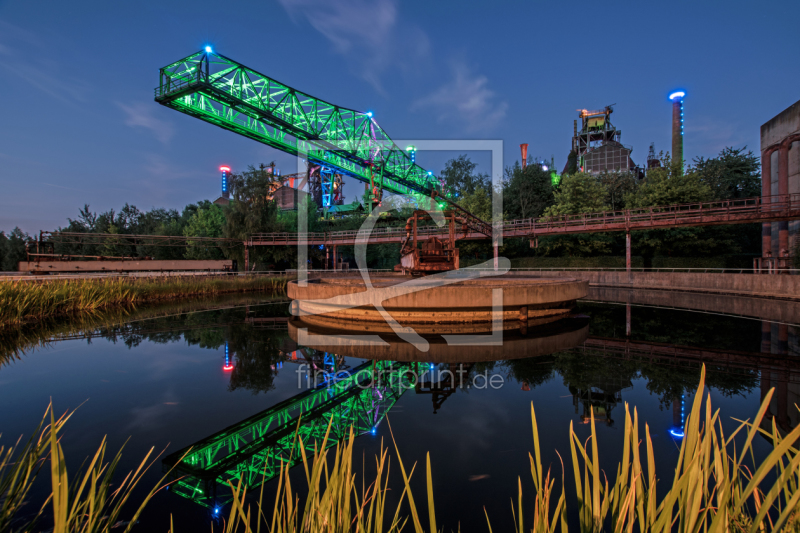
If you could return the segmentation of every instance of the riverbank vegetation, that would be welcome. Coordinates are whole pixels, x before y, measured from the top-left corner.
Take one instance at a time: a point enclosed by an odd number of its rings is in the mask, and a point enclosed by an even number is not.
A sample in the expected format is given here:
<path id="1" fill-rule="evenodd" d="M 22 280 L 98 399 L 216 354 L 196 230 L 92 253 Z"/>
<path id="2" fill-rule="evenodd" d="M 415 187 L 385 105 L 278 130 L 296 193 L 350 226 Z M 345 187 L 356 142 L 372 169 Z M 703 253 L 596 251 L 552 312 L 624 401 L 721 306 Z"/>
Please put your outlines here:
<path id="1" fill-rule="evenodd" d="M 282 292 L 269 296 L 259 293 L 227 293 L 153 302 L 140 306 L 113 307 L 90 313 L 54 316 L 31 322 L 0 328 L 0 367 L 64 340 L 85 339 L 87 343 L 100 338 L 134 347 L 147 338 L 161 342 L 185 340 L 190 344 L 199 344 L 205 348 L 216 349 L 225 344 L 227 337 L 218 335 L 220 328 L 232 333 L 246 321 L 248 308 L 253 314 L 261 308 L 284 317 L 288 312 L 287 300 Z"/>
<path id="2" fill-rule="evenodd" d="M 10 281 L 0 282 L 0 328 L 57 316 L 76 316 L 117 307 L 128 308 L 141 304 L 196 296 L 243 292 L 276 292 L 284 289 L 288 279 L 281 277 L 239 276 L 218 276 L 211 277 L 102 278 L 94 279 L 58 280 L 38 282 L 24 281 Z"/>
<path id="3" fill-rule="evenodd" d="M 570 446 L 560 473 L 542 464 L 537 416 L 532 404 L 533 451 L 529 455 L 534 494 L 524 494 L 520 480 L 512 511 L 516 531 L 553 532 L 648 531 L 725 532 L 800 531 L 800 452 L 795 445 L 800 437 L 800 426 L 783 436 L 766 414 L 773 391 L 768 392 L 753 421 L 741 421 L 731 434 L 724 432 L 722 414 L 712 407 L 710 396 L 705 396 L 703 372 L 682 432 L 677 463 L 672 475 L 657 474 L 649 426 L 641 427 L 636 409 L 625 408 L 621 461 L 616 465 L 602 465 L 593 416 L 590 438 L 584 441 L 569 426 Z M 264 489 L 253 503 L 242 486 L 231 486 L 233 497 L 223 531 L 248 533 L 264 529 L 274 533 L 351 532 L 441 531 L 442 524 L 437 523 L 431 457 L 428 453 L 425 466 L 426 494 L 414 494 L 410 481 L 417 468 L 404 463 L 395 443 L 395 452 L 403 483 L 395 492 L 400 499 L 390 497 L 389 474 L 392 459 L 383 444 L 375 460 L 373 478 L 359 482 L 356 472 L 359 462 L 354 456 L 355 435 L 351 430 L 349 438 L 329 450 L 317 450 L 313 457 L 306 455 L 303 443 L 298 441 L 308 489 L 304 497 L 291 484 L 288 464 L 281 469 L 274 504 L 264 500 Z M 26 445 L 0 449 L 0 492 L 5 496 L 0 509 L 0 531 L 30 531 L 52 519 L 55 532 L 108 531 L 116 524 L 118 531 L 130 531 L 150 500 L 164 482 L 164 476 L 141 502 L 125 504 L 152 464 L 150 452 L 138 468 L 112 489 L 119 455 L 105 463 L 105 441 L 72 481 L 68 477 L 59 436 L 70 415 L 56 419 L 49 408 L 45 418 Z M 19 516 L 37 474 L 49 467 L 53 491 L 38 513 Z M 770 441 L 773 449 L 757 460 L 753 441 L 758 437 Z M 487 515 L 486 531 L 492 532 L 492 517 Z"/>

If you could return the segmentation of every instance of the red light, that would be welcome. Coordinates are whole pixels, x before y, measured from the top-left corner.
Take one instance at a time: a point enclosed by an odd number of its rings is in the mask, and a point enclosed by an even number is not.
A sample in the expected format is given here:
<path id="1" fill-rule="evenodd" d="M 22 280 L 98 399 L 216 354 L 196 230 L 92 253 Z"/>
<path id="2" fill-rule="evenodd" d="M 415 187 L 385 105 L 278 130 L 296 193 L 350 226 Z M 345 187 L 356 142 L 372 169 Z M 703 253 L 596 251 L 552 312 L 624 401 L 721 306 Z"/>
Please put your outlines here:
<path id="1" fill-rule="evenodd" d="M 230 168 L 226 166 L 221 166 L 220 169 L 220 171 L 226 172 L 230 172 Z"/>
<path id="2" fill-rule="evenodd" d="M 224 367 L 223 365 L 223 370 L 228 371 L 232 370 L 234 368 L 233 365 L 225 365 Z"/>

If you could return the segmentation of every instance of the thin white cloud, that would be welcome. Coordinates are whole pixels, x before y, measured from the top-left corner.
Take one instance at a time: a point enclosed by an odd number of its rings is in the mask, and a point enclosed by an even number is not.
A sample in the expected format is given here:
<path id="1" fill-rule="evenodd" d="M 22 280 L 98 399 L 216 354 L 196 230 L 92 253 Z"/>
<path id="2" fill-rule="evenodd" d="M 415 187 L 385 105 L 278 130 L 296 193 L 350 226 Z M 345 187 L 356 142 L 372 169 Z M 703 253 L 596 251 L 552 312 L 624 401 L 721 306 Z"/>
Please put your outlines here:
<path id="1" fill-rule="evenodd" d="M 172 124 L 155 116 L 155 109 L 153 105 L 140 102 L 136 102 L 128 105 L 117 102 L 117 104 L 126 115 L 124 122 L 125 125 L 136 128 L 141 127 L 151 131 L 158 141 L 164 144 L 168 144 L 175 132 Z"/>
<path id="2" fill-rule="evenodd" d="M 400 27 L 397 6 L 395 0 L 278 0 L 296 24 L 303 18 L 331 42 L 335 51 L 344 56 L 352 64 L 354 71 L 381 93 L 386 94 L 380 78 L 389 66 L 405 69 L 407 63 L 416 61 L 427 54 L 429 49 L 428 38 L 419 28 L 407 24 Z"/>
<path id="3" fill-rule="evenodd" d="M 85 102 L 91 87 L 86 81 L 77 79 L 63 73 L 63 65 L 54 59 L 43 42 L 33 33 L 8 23 L 0 19 L 0 70 L 7 74 L 9 79 L 17 78 L 40 90 L 55 99 L 68 103 Z"/>
<path id="4" fill-rule="evenodd" d="M 481 130 L 490 129 L 499 124 L 506 116 L 508 104 L 498 98 L 495 92 L 488 87 L 489 81 L 486 76 L 473 73 L 471 69 L 462 63 L 455 63 L 452 68 L 452 76 L 450 80 L 430 94 L 415 101 L 411 107 L 412 111 L 429 110 L 436 115 L 438 122 L 444 122 L 451 121 L 460 123 L 470 132 Z"/>

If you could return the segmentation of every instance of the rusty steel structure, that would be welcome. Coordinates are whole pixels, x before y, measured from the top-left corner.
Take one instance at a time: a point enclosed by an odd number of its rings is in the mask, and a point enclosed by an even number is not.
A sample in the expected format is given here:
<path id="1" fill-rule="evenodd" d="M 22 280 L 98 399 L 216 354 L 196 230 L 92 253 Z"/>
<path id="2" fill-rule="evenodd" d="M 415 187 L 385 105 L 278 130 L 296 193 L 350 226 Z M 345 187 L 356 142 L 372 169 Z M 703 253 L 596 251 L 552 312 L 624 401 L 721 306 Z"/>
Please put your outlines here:
<path id="1" fill-rule="evenodd" d="M 435 235 L 429 235 L 424 241 L 419 238 L 419 222 L 433 219 L 426 211 L 416 210 L 408 220 L 405 227 L 406 235 L 401 244 L 401 262 L 394 269 L 417 275 L 418 275 L 459 269 L 459 251 L 455 244 L 456 240 L 455 234 L 456 216 L 451 210 L 443 214 L 449 232 L 445 238 Z"/>
<path id="2" fill-rule="evenodd" d="M 504 238 L 519 237 L 533 239 L 539 236 L 605 232 L 630 231 L 700 226 L 723 225 L 796 220 L 800 219 L 800 194 L 787 194 L 768 197 L 759 197 L 642 208 L 620 211 L 611 211 L 562 216 L 507 220 L 500 223 Z M 303 243 L 310 245 L 354 245 L 359 231 L 346 231 L 295 233 L 261 233 L 249 235 L 245 246 L 297 245 Z M 385 243 L 401 241 L 405 236 L 405 228 L 376 228 L 369 235 L 369 243 Z M 418 227 L 418 236 L 443 236 L 449 230 L 432 226 Z M 468 240 L 480 240 L 488 238 L 491 234 L 471 228 L 469 232 L 458 238 Z"/>

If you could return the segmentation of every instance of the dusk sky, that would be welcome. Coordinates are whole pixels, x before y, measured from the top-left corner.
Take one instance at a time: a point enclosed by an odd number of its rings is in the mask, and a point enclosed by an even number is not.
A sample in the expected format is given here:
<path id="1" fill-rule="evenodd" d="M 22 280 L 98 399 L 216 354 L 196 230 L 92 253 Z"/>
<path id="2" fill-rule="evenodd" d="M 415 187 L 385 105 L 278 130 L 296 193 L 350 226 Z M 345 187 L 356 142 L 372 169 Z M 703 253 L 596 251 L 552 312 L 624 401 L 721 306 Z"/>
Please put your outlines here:
<path id="1" fill-rule="evenodd" d="M 674 89 L 686 90 L 685 157 L 714 156 L 725 146 L 747 147 L 759 152 L 759 126 L 800 98 L 800 70 L 796 56 L 800 46 L 800 1 L 569 2 L 334 0 L 267 0 L 259 2 L 164 1 L 152 2 L 0 0 L 0 118 L 0 231 L 18 226 L 30 233 L 64 226 L 86 202 L 96 211 L 120 208 L 126 201 L 144 210 L 154 207 L 181 208 L 188 203 L 219 196 L 219 165 L 228 163 L 235 171 L 274 160 L 285 173 L 296 170 L 296 158 L 154 103 L 159 68 L 210 45 L 220 53 L 291 86 L 340 106 L 373 112 L 378 123 L 395 139 L 501 139 L 504 143 L 504 167 L 519 159 L 519 143 L 529 143 L 529 154 L 555 159 L 560 170 L 566 162 L 577 108 L 595 109 L 616 103 L 612 121 L 621 130 L 623 144 L 632 145 L 634 162 L 643 164 L 651 141 L 658 151 L 670 149 L 671 108 L 667 96 Z M 419 153 L 418 162 L 437 173 L 454 153 Z M 363 187 L 350 180 L 345 190 L 348 204 Z M 488 154 L 470 154 L 486 173 L 490 171 Z"/>

